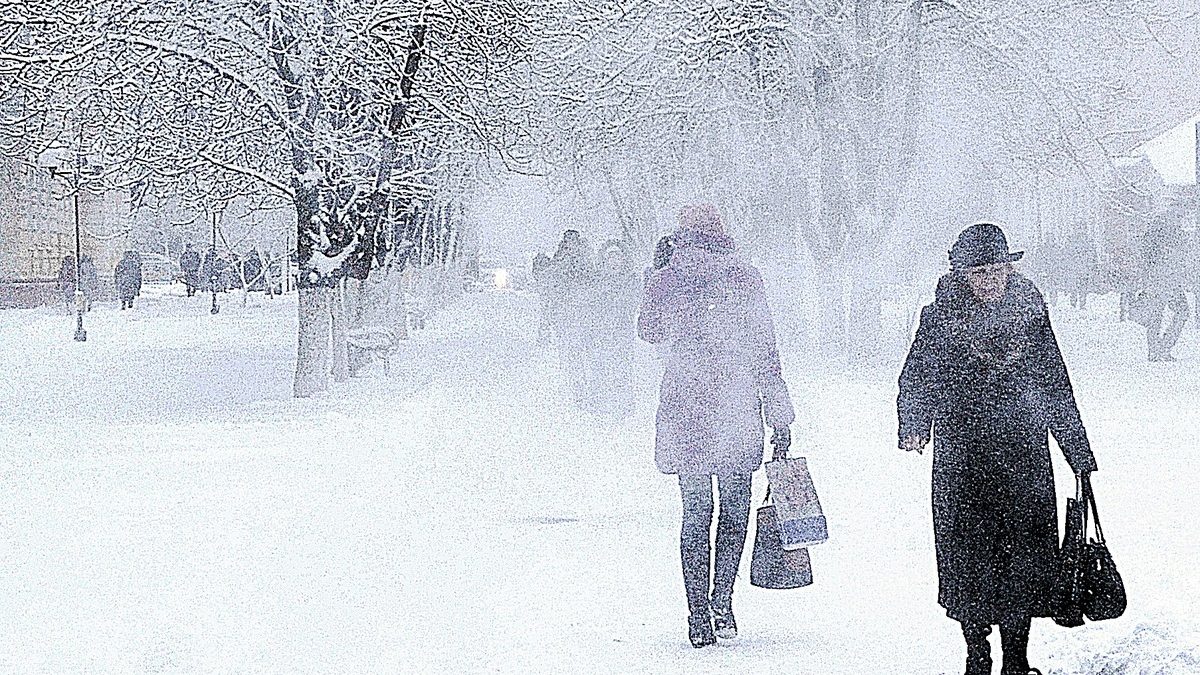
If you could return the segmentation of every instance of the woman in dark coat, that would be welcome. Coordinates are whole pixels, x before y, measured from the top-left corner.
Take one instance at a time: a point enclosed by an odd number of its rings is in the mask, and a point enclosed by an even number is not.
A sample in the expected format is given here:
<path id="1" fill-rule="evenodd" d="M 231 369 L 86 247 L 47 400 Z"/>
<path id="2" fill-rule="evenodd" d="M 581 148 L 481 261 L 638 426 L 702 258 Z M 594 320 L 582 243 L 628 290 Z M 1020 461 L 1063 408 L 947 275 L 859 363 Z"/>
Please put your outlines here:
<path id="1" fill-rule="evenodd" d="M 951 272 L 939 281 L 935 303 L 923 309 L 919 329 L 901 375 L 898 408 L 900 446 L 918 452 L 934 438 L 933 506 L 941 604 L 950 617 L 961 622 L 968 649 L 967 675 L 990 675 L 992 662 L 987 637 L 995 624 L 1000 626 L 1003 650 L 1003 675 L 1039 673 L 1029 667 L 1026 654 L 1031 618 L 1053 616 L 1058 536 L 1056 500 L 1047 432 L 1052 433 L 1077 475 L 1095 471 L 1096 465 L 1042 295 L 1031 282 L 1011 269 L 1022 253 L 1010 253 L 1003 233 L 996 225 L 980 224 L 966 228 L 950 252 Z"/>

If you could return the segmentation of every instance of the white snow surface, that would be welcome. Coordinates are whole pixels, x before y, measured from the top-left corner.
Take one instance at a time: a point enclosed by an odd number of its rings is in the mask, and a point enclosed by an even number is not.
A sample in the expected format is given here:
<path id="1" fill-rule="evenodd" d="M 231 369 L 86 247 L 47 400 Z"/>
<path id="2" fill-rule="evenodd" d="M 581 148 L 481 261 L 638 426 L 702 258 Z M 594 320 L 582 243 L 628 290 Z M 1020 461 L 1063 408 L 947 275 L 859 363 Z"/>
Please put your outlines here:
<path id="1" fill-rule="evenodd" d="M 637 412 L 621 421 L 581 414 L 572 404 L 554 353 L 535 346 L 537 299 L 514 291 L 472 294 L 412 336 L 386 378 L 378 369 L 317 400 L 292 400 L 296 298 L 224 298 L 221 314 L 209 316 L 207 298 L 186 299 L 176 287 L 149 290 L 132 312 L 102 306 L 87 315 L 88 342 L 72 342 L 73 319 L 60 309 L 0 311 L 0 462 L 5 484 L 0 496 L 0 673 L 961 673 L 964 654 L 957 626 L 938 606 L 929 499 L 929 459 L 895 449 L 895 380 L 899 363 L 869 369 L 826 360 L 783 342 L 785 369 L 799 412 L 797 446 L 808 458 L 830 523 L 831 541 L 812 550 L 816 585 L 793 591 L 766 591 L 748 585 L 749 543 L 734 602 L 743 636 L 702 651 L 688 646 L 677 547 L 679 508 L 676 483 L 652 465 L 657 367 L 652 350 L 638 354 Z M 1186 332 L 1175 364 L 1146 364 L 1141 330 L 1115 322 L 1115 299 L 1105 297 L 1085 312 L 1056 308 L 1054 317 L 1101 468 L 1095 479 L 1105 530 L 1132 599 L 1126 617 L 1073 630 L 1035 621 L 1030 659 L 1048 674 L 1138 675 L 1200 673 L 1196 516 L 1200 351 L 1195 331 Z M 1069 472 L 1059 461 L 1060 502 L 1070 488 Z M 765 479 L 758 473 L 754 493 L 761 500 Z"/>

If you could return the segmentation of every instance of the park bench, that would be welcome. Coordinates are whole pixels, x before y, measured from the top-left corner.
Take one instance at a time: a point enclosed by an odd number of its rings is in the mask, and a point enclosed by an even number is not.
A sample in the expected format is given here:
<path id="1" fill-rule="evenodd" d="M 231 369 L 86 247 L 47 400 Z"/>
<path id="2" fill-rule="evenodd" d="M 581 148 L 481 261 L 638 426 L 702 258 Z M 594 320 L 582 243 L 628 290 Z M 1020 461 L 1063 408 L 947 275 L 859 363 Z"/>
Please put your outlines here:
<path id="1" fill-rule="evenodd" d="M 382 361 L 384 373 L 390 373 L 390 356 L 398 345 L 399 340 L 393 331 L 383 326 L 363 326 L 351 329 L 347 333 L 347 344 L 350 375 L 355 376 L 362 367 L 371 359 Z"/>

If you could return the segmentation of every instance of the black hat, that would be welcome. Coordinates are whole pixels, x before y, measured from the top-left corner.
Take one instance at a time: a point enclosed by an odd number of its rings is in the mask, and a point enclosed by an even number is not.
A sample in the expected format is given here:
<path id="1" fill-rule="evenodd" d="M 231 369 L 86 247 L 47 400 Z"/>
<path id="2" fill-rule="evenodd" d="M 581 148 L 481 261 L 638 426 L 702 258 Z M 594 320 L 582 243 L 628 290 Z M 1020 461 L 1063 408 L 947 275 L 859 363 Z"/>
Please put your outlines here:
<path id="1" fill-rule="evenodd" d="M 1005 235 L 999 226 L 988 223 L 977 223 L 966 228 L 959 236 L 949 252 L 950 268 L 957 271 L 968 268 L 995 264 L 1015 262 L 1023 257 L 1024 251 L 1011 252 Z"/>

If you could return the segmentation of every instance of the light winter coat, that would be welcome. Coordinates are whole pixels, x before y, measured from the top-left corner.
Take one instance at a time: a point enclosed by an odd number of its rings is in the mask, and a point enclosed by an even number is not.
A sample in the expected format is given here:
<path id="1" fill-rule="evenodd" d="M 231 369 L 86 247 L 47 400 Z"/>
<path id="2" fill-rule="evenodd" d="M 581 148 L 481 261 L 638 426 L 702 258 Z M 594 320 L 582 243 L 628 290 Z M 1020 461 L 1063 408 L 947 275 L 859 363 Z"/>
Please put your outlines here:
<path id="1" fill-rule="evenodd" d="M 793 406 L 782 376 L 771 314 L 760 273 L 736 255 L 732 241 L 722 235 L 684 229 L 676 234 L 677 246 L 669 265 L 654 273 L 648 283 L 638 321 L 639 336 L 646 341 L 664 347 L 666 367 L 660 391 L 655 458 L 658 469 L 666 474 L 710 474 L 751 473 L 761 465 L 764 447 L 764 422 L 771 427 L 789 426 L 794 420 Z"/>
<path id="2" fill-rule="evenodd" d="M 1055 610 L 1053 591 L 1057 567 L 1057 509 L 1048 434 L 1052 432 L 1075 473 L 1097 468 L 1042 295 L 1032 282 L 1017 274 L 1011 275 L 1005 297 L 996 303 L 980 303 L 960 276 L 950 273 L 939 282 L 935 303 L 923 309 L 919 328 L 899 381 L 898 413 L 900 442 L 909 437 L 933 438 L 933 513 L 940 588 L 939 600 L 951 618 L 993 625 L 1009 615 L 1052 616 Z"/>

